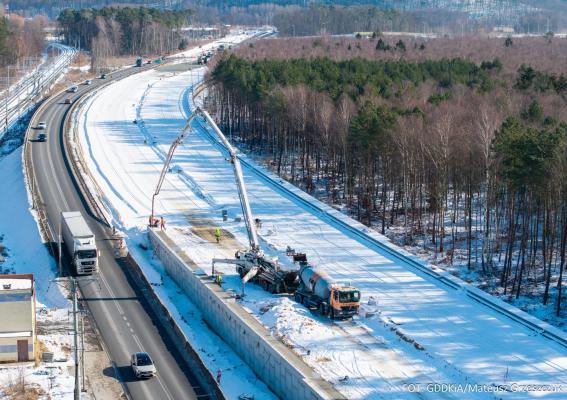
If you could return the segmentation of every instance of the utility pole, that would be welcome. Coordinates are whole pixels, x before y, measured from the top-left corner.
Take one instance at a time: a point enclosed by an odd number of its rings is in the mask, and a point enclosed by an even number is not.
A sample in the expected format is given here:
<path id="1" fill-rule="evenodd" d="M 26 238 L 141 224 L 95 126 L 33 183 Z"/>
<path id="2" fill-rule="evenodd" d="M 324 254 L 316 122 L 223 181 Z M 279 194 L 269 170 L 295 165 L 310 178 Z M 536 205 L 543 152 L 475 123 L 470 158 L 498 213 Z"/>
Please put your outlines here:
<path id="1" fill-rule="evenodd" d="M 59 276 L 62 276 L 62 243 L 61 245 L 62 239 L 61 231 L 62 227 L 62 218 L 61 216 L 59 223 L 58 242 L 58 262 Z"/>
<path id="2" fill-rule="evenodd" d="M 81 366 L 82 388 L 81 392 L 86 392 L 85 375 L 85 366 L 84 355 L 85 351 L 84 340 L 84 331 L 85 333 L 84 324 L 84 316 L 85 315 L 81 314 Z"/>
<path id="3" fill-rule="evenodd" d="M 78 279 L 73 277 L 63 279 L 58 278 L 53 281 L 67 288 L 69 283 L 71 284 L 70 288 L 72 304 L 73 324 L 73 341 L 74 365 L 75 369 L 74 378 L 74 400 L 80 400 L 81 396 L 81 392 L 86 392 L 86 379 L 84 359 L 84 352 L 85 348 L 84 343 L 84 317 L 78 307 L 78 301 L 79 283 Z M 81 283 L 96 282 L 97 278 L 81 278 Z M 79 312 L 81 315 L 81 330 L 79 330 Z M 79 352 L 79 334 L 80 338 L 81 347 Z"/>
<path id="4" fill-rule="evenodd" d="M 81 386 L 79 378 L 80 373 L 79 372 L 78 335 L 78 325 L 77 312 L 78 314 L 77 305 L 77 283 L 75 278 L 71 278 L 72 285 L 73 307 L 73 319 L 74 341 L 74 352 L 75 374 L 75 381 L 74 396 L 74 400 L 80 400 L 80 386 Z"/>

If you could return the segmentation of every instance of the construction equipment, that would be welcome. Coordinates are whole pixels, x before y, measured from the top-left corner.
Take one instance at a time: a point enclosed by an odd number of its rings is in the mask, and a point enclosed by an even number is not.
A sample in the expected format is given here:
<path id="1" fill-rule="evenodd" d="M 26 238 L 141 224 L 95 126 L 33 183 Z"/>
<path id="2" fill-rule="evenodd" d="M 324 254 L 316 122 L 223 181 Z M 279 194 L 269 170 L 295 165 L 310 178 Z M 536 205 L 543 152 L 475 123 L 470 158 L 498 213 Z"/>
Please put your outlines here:
<path id="1" fill-rule="evenodd" d="M 332 319 L 341 319 L 350 318 L 358 313 L 360 304 L 360 291 L 354 287 L 350 286 L 342 286 L 338 284 L 324 271 L 308 264 L 305 254 L 294 254 L 294 261 L 299 261 L 300 265 L 300 284 L 294 296 L 296 301 L 310 309 L 319 311 L 321 315 L 328 316 Z"/>
<path id="2" fill-rule="evenodd" d="M 213 258 L 213 270 L 216 263 L 234 264 L 242 280 L 243 285 L 250 280 L 260 285 L 266 290 L 272 293 L 293 293 L 299 284 L 298 275 L 298 269 L 289 269 L 266 257 L 260 248 L 256 227 L 255 219 L 253 217 L 251 209 L 240 163 L 235 150 L 220 130 L 207 112 L 203 110 L 201 113 L 205 119 L 213 128 L 219 138 L 229 152 L 237 186 L 240 203 L 242 209 L 249 242 L 249 249 L 238 250 L 235 254 L 235 259 L 225 259 Z"/>
<path id="3" fill-rule="evenodd" d="M 152 227 L 157 227 L 158 221 L 154 213 L 155 197 L 159 194 L 164 181 L 166 175 L 169 170 L 169 166 L 173 157 L 175 151 L 178 146 L 183 140 L 191 131 L 191 125 L 196 115 L 200 114 L 201 112 L 200 108 L 197 108 L 193 114 L 189 117 L 184 127 L 181 132 L 172 143 L 169 150 L 163 167 L 154 193 L 152 197 L 151 214 L 149 218 L 149 225 Z"/>
<path id="4" fill-rule="evenodd" d="M 360 291 L 350 286 L 340 286 L 324 272 L 309 265 L 305 254 L 296 252 L 288 246 L 286 253 L 293 258 L 294 264 L 288 268 L 266 257 L 260 247 L 257 231 L 262 221 L 253 217 L 240 163 L 236 151 L 207 112 L 197 108 L 187 122 L 184 128 L 172 144 L 169 151 L 152 200 L 152 213 L 150 217 L 150 225 L 154 219 L 154 200 L 159 193 L 172 158 L 176 148 L 191 130 L 191 124 L 196 115 L 201 115 L 212 128 L 229 153 L 236 182 L 239 199 L 248 236 L 249 248 L 236 251 L 234 259 L 213 258 L 212 262 L 213 272 L 216 263 L 234 264 L 241 278 L 242 285 L 249 281 L 255 282 L 271 293 L 287 293 L 294 294 L 296 301 L 311 309 L 317 309 L 323 315 L 333 318 L 349 318 L 358 313 L 360 300 Z M 298 262 L 300 267 L 296 268 Z"/>

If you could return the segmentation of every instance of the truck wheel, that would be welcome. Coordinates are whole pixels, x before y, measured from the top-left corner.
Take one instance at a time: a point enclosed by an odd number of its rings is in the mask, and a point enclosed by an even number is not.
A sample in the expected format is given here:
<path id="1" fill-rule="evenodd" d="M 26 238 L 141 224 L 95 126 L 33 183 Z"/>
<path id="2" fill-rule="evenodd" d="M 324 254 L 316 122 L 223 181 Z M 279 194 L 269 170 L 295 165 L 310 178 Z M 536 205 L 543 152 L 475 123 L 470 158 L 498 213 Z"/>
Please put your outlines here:
<path id="1" fill-rule="evenodd" d="M 335 309 L 331 308 L 330 314 L 330 318 L 332 319 L 335 319 L 334 310 Z"/>
<path id="2" fill-rule="evenodd" d="M 296 293 L 295 293 L 294 297 L 296 302 L 300 304 L 304 303 L 303 302 L 300 294 Z"/>
<path id="3" fill-rule="evenodd" d="M 326 311 L 326 305 L 323 303 L 321 303 L 319 309 L 321 315 L 325 316 L 327 312 L 326 313 L 327 309 Z"/>

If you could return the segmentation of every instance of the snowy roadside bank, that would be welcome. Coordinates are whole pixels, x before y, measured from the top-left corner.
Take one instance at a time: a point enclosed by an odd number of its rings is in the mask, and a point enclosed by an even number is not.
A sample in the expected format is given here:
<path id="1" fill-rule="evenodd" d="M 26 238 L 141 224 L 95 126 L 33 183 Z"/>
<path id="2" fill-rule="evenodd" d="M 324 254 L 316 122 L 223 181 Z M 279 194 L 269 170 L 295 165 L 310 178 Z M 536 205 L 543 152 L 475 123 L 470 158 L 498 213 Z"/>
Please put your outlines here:
<path id="1" fill-rule="evenodd" d="M 27 191 L 24 182 L 22 160 L 22 146 L 0 160 L 0 180 L 4 186 L 0 201 L 0 235 L 2 239 L 0 243 L 4 248 L 2 256 L 4 261 L 0 263 L 0 273 L 34 273 L 37 303 L 37 318 L 39 350 L 54 352 L 54 359 L 59 361 L 47 364 L 43 363 L 36 366 L 33 362 L 23 365 L 0 366 L 0 397 L 7 396 L 18 389 L 13 387 L 23 377 L 27 390 L 35 390 L 42 395 L 38 398 L 72 399 L 74 383 L 69 368 L 74 364 L 70 355 L 71 339 L 68 330 L 70 326 L 68 312 L 69 301 L 61 287 L 52 282 L 56 275 L 56 266 L 40 236 L 36 222 L 28 205 Z"/>

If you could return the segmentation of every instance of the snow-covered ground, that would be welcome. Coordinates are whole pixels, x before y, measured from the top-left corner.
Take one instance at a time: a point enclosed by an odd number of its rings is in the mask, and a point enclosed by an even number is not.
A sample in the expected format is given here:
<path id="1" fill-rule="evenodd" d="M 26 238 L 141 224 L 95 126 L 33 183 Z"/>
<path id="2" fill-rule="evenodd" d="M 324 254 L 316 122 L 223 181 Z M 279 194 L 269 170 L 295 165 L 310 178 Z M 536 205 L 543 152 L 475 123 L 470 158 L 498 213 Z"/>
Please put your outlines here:
<path id="1" fill-rule="evenodd" d="M 265 34 L 266 32 L 262 30 L 254 30 L 244 31 L 236 30 L 238 31 L 233 31 L 226 36 L 213 42 L 208 43 L 201 46 L 192 48 L 182 52 L 180 52 L 168 57 L 168 59 L 182 59 L 192 57 L 196 57 L 208 51 L 215 51 L 220 45 L 224 45 L 227 48 L 237 45 L 252 38 Z"/>
<path id="2" fill-rule="evenodd" d="M 264 251 L 286 263 L 285 246 L 306 252 L 311 262 L 324 268 L 337 280 L 355 285 L 362 291 L 363 315 L 352 322 L 334 323 L 314 315 L 285 296 L 274 296 L 248 284 L 244 306 L 310 365 L 349 398 L 404 398 L 413 396 L 411 385 L 433 383 L 480 384 L 490 393 L 429 393 L 424 385 L 420 398 L 523 398 L 530 397 L 565 398 L 567 389 L 567 353 L 566 349 L 474 301 L 461 292 L 448 289 L 426 275 L 358 240 L 349 231 L 335 228 L 320 213 L 295 202 L 273 183 L 269 184 L 252 168 L 244 168 L 245 177 L 254 214 L 263 221 L 260 235 Z M 131 250 L 141 243 L 151 207 L 151 198 L 170 144 L 183 126 L 189 111 L 189 87 L 202 75 L 194 71 L 175 74 L 149 71 L 119 82 L 102 91 L 85 105 L 80 119 L 81 139 L 91 172 L 106 196 L 116 223 L 128 234 Z M 231 165 L 196 122 L 196 130 L 177 150 L 170 173 L 156 201 L 156 214 L 166 217 L 168 235 L 204 269 L 209 271 L 212 257 L 231 257 L 236 247 L 246 247 L 246 235 L 243 223 L 233 218 L 241 213 Z M 185 310 L 187 299 L 179 293 L 172 282 L 165 278 L 159 290 L 168 297 L 181 319 L 194 318 Z M 240 283 L 232 266 L 219 266 L 225 275 L 224 286 L 239 291 Z M 563 392 L 552 391 L 550 387 L 519 393 L 513 384 L 563 385 Z M 220 226 L 226 233 L 220 245 L 212 242 L 209 230 Z M 163 274 L 157 261 L 143 264 L 147 273 Z M 230 220 L 222 222 L 221 210 L 228 210 Z M 221 342 L 215 341 L 221 353 L 230 350 Z M 185 324 L 184 329 L 192 335 L 191 326 Z M 216 370 L 209 359 L 206 364 Z"/>
<path id="3" fill-rule="evenodd" d="M 21 365 L 16 364 L 0 365 L 0 398 L 7 398 L 6 390 L 23 376 L 28 389 L 37 388 L 43 395 L 39 398 L 73 399 L 74 380 L 69 368 L 73 363 L 70 353 L 72 336 L 69 335 L 68 301 L 61 287 L 52 282 L 55 277 L 56 266 L 40 236 L 36 222 L 28 206 L 28 201 L 22 167 L 22 147 L 0 160 L 0 181 L 3 187 L 0 197 L 0 244 L 6 247 L 1 257 L 4 261 L 0 263 L 0 273 L 33 273 L 36 285 L 38 336 L 40 349 L 53 352 L 56 362 L 36 366 L 32 363 Z"/>

